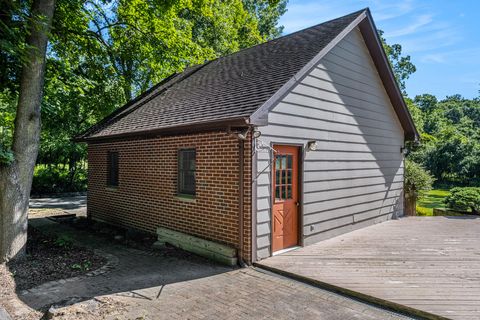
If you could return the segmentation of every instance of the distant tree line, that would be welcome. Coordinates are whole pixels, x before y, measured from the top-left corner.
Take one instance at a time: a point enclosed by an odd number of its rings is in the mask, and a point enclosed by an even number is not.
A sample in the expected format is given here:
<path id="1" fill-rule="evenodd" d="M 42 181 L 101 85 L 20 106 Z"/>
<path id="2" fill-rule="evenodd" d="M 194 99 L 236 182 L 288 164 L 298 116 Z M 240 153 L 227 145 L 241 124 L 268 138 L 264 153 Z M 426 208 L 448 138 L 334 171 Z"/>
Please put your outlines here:
<path id="1" fill-rule="evenodd" d="M 420 164 L 434 175 L 437 184 L 447 187 L 452 186 L 480 186 L 480 98 L 467 99 L 457 95 L 449 96 L 439 102 L 435 96 L 428 94 L 423 94 L 407 101 L 414 118 L 417 128 L 420 132 L 421 136 L 420 146 L 413 146 L 408 158 Z"/>

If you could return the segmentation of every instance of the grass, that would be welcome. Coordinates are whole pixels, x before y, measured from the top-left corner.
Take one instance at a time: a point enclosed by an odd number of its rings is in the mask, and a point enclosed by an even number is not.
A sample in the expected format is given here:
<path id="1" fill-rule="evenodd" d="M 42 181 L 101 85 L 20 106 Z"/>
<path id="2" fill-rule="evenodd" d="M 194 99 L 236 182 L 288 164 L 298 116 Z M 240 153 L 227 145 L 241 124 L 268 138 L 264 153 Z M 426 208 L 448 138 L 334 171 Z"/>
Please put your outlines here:
<path id="1" fill-rule="evenodd" d="M 444 199 L 451 193 L 447 190 L 439 189 L 433 189 L 425 194 L 424 196 L 417 200 L 417 214 L 423 216 L 433 216 L 433 208 L 445 208 Z"/>

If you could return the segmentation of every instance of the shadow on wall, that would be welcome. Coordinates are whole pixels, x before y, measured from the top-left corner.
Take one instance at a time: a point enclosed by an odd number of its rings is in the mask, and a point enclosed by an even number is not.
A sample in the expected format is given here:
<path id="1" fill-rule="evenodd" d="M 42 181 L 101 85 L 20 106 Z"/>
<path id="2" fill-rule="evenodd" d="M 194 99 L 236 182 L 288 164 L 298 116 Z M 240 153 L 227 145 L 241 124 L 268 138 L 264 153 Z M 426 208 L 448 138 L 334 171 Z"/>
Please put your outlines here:
<path id="1" fill-rule="evenodd" d="M 327 54 L 314 69 L 293 88 L 270 112 L 268 126 L 262 129 L 262 144 L 301 143 L 305 146 L 308 141 L 313 140 L 317 141 L 317 150 L 304 153 L 304 167 L 303 232 L 306 245 L 365 226 L 403 215 L 403 156 L 401 149 L 404 144 L 404 133 L 368 51 L 358 31 L 354 31 Z M 269 242 L 262 239 L 258 249 L 262 257 L 268 256 Z M 267 201 L 263 190 L 259 202 Z M 265 219 L 264 205 L 261 206 L 262 219 Z M 268 197 L 269 209 L 272 205 L 272 198 Z M 262 221 L 260 230 L 267 229 Z M 259 165 L 258 173 L 265 169 Z M 261 165 L 266 163 L 263 155 Z M 263 183 L 270 179 L 264 176 Z M 269 195 L 273 191 L 269 185 Z"/>
<path id="2" fill-rule="evenodd" d="M 363 42 L 359 33 L 355 31 L 338 44 L 302 82 L 294 91 L 303 94 L 308 93 L 316 100 L 316 108 L 328 112 L 330 116 L 321 120 L 320 130 L 328 131 L 325 146 L 314 153 L 306 153 L 306 162 L 309 158 L 324 164 L 331 162 L 325 166 L 333 171 L 338 167 L 352 173 L 347 177 L 342 177 L 344 184 L 333 175 L 329 181 L 331 189 L 319 192 L 318 201 L 327 201 L 341 199 L 339 208 L 351 214 L 354 224 L 371 220 L 378 222 L 403 215 L 403 156 L 401 149 L 404 144 L 404 133 L 367 49 Z M 344 191 L 335 191 L 337 187 Z M 344 217 L 341 215 L 334 218 Z"/>

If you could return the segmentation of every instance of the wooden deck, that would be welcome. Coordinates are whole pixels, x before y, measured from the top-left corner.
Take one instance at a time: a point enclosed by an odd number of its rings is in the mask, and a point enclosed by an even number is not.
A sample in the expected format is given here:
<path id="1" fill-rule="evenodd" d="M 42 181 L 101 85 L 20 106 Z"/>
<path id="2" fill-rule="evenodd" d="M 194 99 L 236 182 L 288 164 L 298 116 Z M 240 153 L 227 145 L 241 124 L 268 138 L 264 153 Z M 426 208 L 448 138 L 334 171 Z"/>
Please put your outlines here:
<path id="1" fill-rule="evenodd" d="M 259 264 L 293 273 L 361 293 L 453 319 L 480 319 L 480 218 L 446 217 L 410 217 L 398 220 L 390 221 L 359 230 L 303 248 L 292 251 L 260 261 Z"/>

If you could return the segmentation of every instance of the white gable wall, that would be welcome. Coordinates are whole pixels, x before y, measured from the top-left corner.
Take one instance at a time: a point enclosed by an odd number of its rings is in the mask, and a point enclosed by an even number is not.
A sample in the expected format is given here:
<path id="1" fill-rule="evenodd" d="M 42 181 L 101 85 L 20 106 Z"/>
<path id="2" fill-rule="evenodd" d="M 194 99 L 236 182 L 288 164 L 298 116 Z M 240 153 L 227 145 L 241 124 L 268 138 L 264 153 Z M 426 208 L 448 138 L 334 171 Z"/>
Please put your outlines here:
<path id="1" fill-rule="evenodd" d="M 268 114 L 268 126 L 258 127 L 262 134 L 258 141 L 263 145 L 280 144 L 297 144 L 305 146 L 308 141 L 315 140 L 318 145 L 317 151 L 303 152 L 303 192 L 301 196 L 303 221 L 303 236 L 304 246 L 339 234 L 386 220 L 403 214 L 403 156 L 399 150 L 404 144 L 404 133 L 359 31 L 355 28 L 325 56 L 310 73 L 283 98 Z M 271 153 L 267 148 L 255 152 L 257 175 L 256 232 L 257 260 L 271 255 L 270 248 L 271 187 L 270 176 Z"/>

